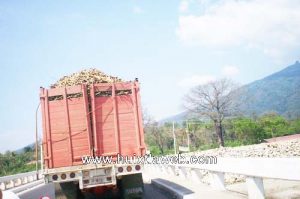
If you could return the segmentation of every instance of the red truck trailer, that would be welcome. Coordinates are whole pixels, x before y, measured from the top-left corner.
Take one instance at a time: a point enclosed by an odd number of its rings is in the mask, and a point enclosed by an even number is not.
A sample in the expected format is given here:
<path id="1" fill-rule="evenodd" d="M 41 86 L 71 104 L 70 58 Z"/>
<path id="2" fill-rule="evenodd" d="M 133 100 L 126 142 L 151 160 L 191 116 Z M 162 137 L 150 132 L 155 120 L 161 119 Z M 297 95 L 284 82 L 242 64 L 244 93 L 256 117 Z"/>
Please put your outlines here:
<path id="1" fill-rule="evenodd" d="M 66 184 L 79 188 L 81 197 L 86 193 L 101 193 L 105 189 L 118 187 L 121 191 L 124 198 L 129 197 L 133 194 L 140 196 L 143 190 L 141 173 L 142 165 L 132 163 L 95 162 L 92 161 L 88 164 L 83 162 L 84 158 L 95 160 L 95 158 L 104 157 L 112 158 L 112 162 L 119 157 L 132 156 L 141 156 L 145 154 L 145 149 L 142 116 L 141 107 L 139 82 L 136 80 L 128 82 L 106 83 L 87 85 L 83 84 L 69 87 L 47 89 L 43 88 L 40 89 L 40 96 L 42 113 L 43 133 L 43 161 L 44 167 L 43 171 L 46 183 L 54 182 L 62 187 Z"/>

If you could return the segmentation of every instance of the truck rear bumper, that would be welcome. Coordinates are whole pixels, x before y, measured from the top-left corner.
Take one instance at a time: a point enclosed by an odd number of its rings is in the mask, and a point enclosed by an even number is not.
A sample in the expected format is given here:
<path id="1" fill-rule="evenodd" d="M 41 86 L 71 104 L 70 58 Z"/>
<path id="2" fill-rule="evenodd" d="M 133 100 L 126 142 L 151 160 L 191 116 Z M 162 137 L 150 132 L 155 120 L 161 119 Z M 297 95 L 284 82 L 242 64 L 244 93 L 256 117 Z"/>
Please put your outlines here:
<path id="1" fill-rule="evenodd" d="M 49 182 L 60 183 L 74 181 L 79 183 L 79 188 L 82 189 L 95 187 L 102 186 L 116 185 L 117 178 L 121 178 L 122 176 L 136 174 L 141 173 L 142 167 L 141 165 L 109 165 L 91 164 L 86 165 L 82 165 L 66 167 L 57 168 L 49 169 L 44 170 L 43 175 L 44 175 L 45 183 L 51 183 Z"/>

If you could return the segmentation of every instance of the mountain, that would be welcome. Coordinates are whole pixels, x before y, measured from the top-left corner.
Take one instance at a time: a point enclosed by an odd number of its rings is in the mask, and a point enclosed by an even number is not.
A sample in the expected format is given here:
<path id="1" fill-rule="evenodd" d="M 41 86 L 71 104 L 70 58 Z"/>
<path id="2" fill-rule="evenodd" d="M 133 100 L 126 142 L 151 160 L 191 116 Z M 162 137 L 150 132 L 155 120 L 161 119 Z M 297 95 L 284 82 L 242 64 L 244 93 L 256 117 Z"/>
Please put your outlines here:
<path id="1" fill-rule="evenodd" d="M 26 148 L 30 148 L 32 150 L 36 149 L 35 148 L 35 143 L 31 143 L 33 144 L 30 144 L 22 148 L 18 149 L 14 151 L 15 153 L 20 154 L 24 152 L 25 152 Z"/>
<path id="2" fill-rule="evenodd" d="M 239 93 L 238 98 L 235 100 L 239 101 L 240 106 L 240 110 L 243 114 L 248 115 L 254 115 L 252 114 L 260 115 L 264 113 L 274 111 L 288 118 L 300 117 L 300 64 L 298 61 L 293 64 L 278 72 L 272 74 L 264 78 L 245 85 L 238 89 Z M 160 121 L 161 123 L 173 121 L 182 121 L 186 119 L 187 112 L 184 112 L 177 115 L 169 117 Z"/>
<path id="3" fill-rule="evenodd" d="M 289 118 L 300 117 L 300 63 L 297 61 L 295 64 L 291 65 L 280 71 L 270 75 L 260 80 L 258 80 L 246 85 L 241 88 L 242 92 L 239 97 L 242 98 L 243 102 L 240 108 L 243 113 L 248 115 L 253 114 L 259 115 L 270 111 L 274 111 Z"/>
<path id="4" fill-rule="evenodd" d="M 158 122 L 161 124 L 163 124 L 168 122 L 183 123 L 185 120 L 186 119 L 188 118 L 188 112 L 184 112 L 177 114 L 163 119 Z"/>

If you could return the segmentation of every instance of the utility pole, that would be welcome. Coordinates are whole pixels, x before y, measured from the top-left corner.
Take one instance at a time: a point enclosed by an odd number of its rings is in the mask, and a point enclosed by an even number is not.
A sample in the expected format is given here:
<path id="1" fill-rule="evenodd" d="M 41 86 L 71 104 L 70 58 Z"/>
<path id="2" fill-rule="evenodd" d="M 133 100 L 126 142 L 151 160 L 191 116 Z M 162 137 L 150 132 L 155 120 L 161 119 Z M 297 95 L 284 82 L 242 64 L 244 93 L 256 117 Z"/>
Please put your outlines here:
<path id="1" fill-rule="evenodd" d="M 188 122 L 186 119 L 186 129 L 187 139 L 188 151 L 190 151 L 190 139 L 188 127 Z"/>
<path id="2" fill-rule="evenodd" d="M 176 142 L 175 129 L 175 124 L 173 120 L 173 128 L 172 132 L 173 134 L 174 148 L 174 154 L 176 155 L 177 154 L 176 147 Z"/>

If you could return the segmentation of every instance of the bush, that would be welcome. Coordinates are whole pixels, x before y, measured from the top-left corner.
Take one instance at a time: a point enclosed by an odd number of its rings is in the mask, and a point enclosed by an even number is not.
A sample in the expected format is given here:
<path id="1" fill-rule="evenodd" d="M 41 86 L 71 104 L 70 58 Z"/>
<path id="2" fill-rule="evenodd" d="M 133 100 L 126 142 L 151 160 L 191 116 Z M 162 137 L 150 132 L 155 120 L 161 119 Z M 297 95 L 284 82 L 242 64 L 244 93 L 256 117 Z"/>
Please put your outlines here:
<path id="1" fill-rule="evenodd" d="M 32 161 L 34 156 L 32 155 L 35 153 L 31 152 L 25 152 L 18 154 L 9 151 L 4 154 L 0 154 L 0 176 L 12 175 L 14 174 L 32 171 L 35 170 L 35 163 L 31 164 L 27 164 Z"/>
<path id="2" fill-rule="evenodd" d="M 281 136 L 289 134 L 288 133 L 289 125 L 286 119 L 283 117 L 275 113 L 269 113 L 260 117 L 258 122 L 259 122 L 260 127 L 262 128 L 265 134 L 264 138 L 268 138 Z"/>
<path id="3" fill-rule="evenodd" d="M 149 149 L 151 154 L 155 156 L 160 155 L 161 155 L 161 153 L 158 146 L 150 146 Z"/>

